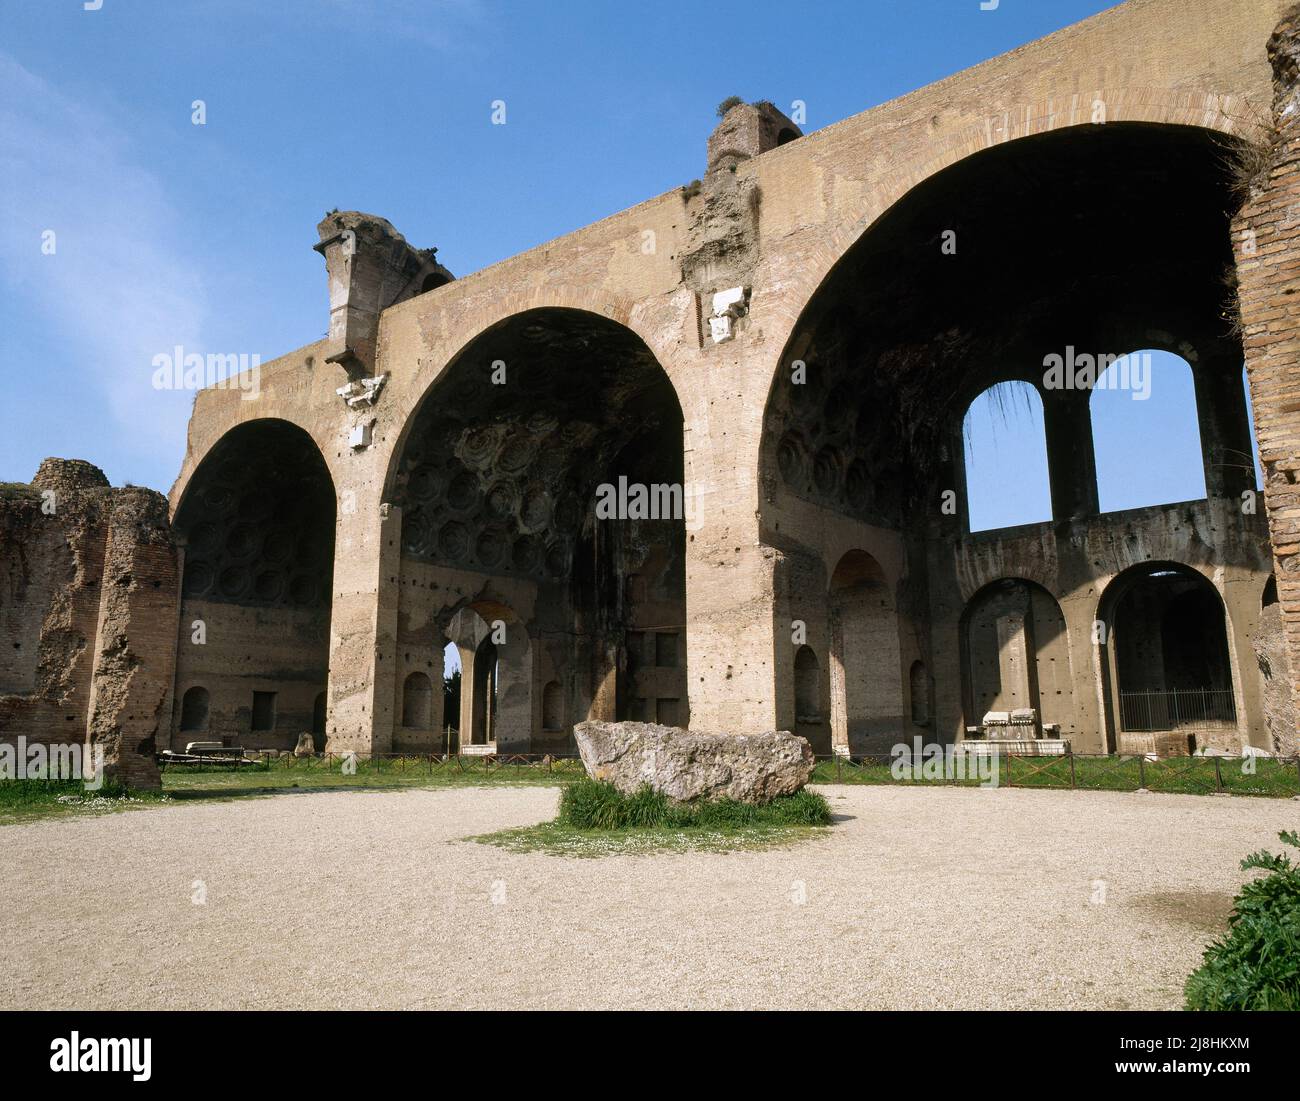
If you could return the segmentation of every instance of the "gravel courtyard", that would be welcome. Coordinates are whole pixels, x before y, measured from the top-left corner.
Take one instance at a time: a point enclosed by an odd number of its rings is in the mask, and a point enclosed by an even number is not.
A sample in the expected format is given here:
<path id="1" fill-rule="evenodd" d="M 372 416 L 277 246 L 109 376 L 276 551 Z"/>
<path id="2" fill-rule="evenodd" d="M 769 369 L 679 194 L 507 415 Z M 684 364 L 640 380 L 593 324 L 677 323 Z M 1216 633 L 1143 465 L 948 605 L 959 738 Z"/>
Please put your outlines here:
<path id="1" fill-rule="evenodd" d="M 0 826 L 0 1008 L 1179 1008 L 1182 982 L 1222 923 L 1241 879 L 1237 861 L 1253 849 L 1278 846 L 1277 831 L 1300 826 L 1300 803 L 1289 800 L 960 788 L 822 787 L 840 821 L 822 837 L 784 850 L 574 859 L 505 851 L 459 838 L 552 818 L 559 794 L 554 788 L 497 788 L 295 794 Z"/>

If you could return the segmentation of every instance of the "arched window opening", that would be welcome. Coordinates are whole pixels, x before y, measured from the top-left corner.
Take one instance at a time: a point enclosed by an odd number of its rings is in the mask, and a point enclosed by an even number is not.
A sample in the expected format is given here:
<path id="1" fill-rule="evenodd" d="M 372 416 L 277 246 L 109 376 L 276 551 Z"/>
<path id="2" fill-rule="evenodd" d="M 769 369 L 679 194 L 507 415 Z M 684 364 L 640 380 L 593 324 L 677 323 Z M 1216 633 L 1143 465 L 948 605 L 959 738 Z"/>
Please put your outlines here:
<path id="1" fill-rule="evenodd" d="M 405 680 L 403 694 L 402 724 L 404 728 L 427 730 L 432 723 L 432 685 L 428 675 L 418 671 L 410 674 Z"/>
<path id="2" fill-rule="evenodd" d="M 448 277 L 437 272 L 433 272 L 426 276 L 421 285 L 421 293 L 426 293 L 445 285 L 451 280 Z"/>
<path id="3" fill-rule="evenodd" d="M 820 673 L 819 664 L 815 654 L 811 647 L 805 645 L 798 648 L 794 664 L 795 680 L 795 705 L 797 722 L 817 722 L 821 721 L 820 684 Z"/>
<path id="4" fill-rule="evenodd" d="M 1096 376 L 1090 399 L 1100 511 L 1109 512 L 1206 498 L 1206 489 L 1194 381 L 1190 364 L 1175 354 L 1157 350 L 1141 350 L 1119 357 Z"/>
<path id="5" fill-rule="evenodd" d="M 542 704 L 543 718 L 543 728 L 547 731 L 561 731 L 564 727 L 564 717 L 563 696 L 560 684 L 554 680 L 547 683 L 543 690 Z"/>
<path id="6" fill-rule="evenodd" d="M 200 686 L 195 686 L 186 691 L 183 697 L 180 732 L 202 732 L 208 730 L 209 712 L 209 690 Z"/>
<path id="7" fill-rule="evenodd" d="M 1143 732 L 1212 730 L 1236 726 L 1236 713 L 1223 604 L 1212 584 L 1196 571 L 1173 565 L 1143 567 L 1119 580 L 1110 618 L 1121 731 Z"/>
<path id="8" fill-rule="evenodd" d="M 893 592 L 878 561 L 866 552 L 854 549 L 840 559 L 832 575 L 828 595 L 830 638 L 830 735 L 832 748 L 859 754 L 886 751 L 896 740 L 904 719 L 904 691 L 897 616 Z"/>
<path id="9" fill-rule="evenodd" d="M 963 423 L 967 501 L 971 532 L 1049 521 L 1053 517 L 1042 400 L 1036 388 L 1028 382 L 1014 380 L 999 383 L 983 391 L 970 403 Z"/>
<path id="10" fill-rule="evenodd" d="M 931 719 L 931 710 L 929 680 L 924 663 L 918 660 L 912 663 L 909 674 L 910 707 L 912 724 L 919 726 L 929 726 Z"/>

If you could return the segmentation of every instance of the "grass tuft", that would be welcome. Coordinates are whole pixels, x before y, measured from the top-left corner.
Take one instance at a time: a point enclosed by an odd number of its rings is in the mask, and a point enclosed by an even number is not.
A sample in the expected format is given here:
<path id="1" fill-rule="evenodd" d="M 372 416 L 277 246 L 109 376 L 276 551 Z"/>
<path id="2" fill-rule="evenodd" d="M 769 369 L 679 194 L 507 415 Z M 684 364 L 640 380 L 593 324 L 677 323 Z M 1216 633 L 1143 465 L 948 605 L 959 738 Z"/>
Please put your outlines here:
<path id="1" fill-rule="evenodd" d="M 646 785 L 632 795 L 623 795 L 613 785 L 584 777 L 564 787 L 556 820 L 468 839 L 518 852 L 543 852 L 550 855 L 580 857 L 690 851 L 729 852 L 766 849 L 807 839 L 832 821 L 830 807 L 822 796 L 806 789 L 759 806 L 728 799 L 711 800 L 685 804 L 675 803 Z"/>
<path id="2" fill-rule="evenodd" d="M 80 780 L 23 779 L 0 781 L 0 822 L 18 822 L 68 813 L 110 811 L 135 808 L 146 804 L 166 801 L 161 792 L 134 790 L 117 781 L 106 781 L 97 789 L 87 789 Z"/>
<path id="3" fill-rule="evenodd" d="M 623 795 L 613 785 L 587 778 L 576 781 L 563 790 L 558 821 L 560 825 L 582 830 L 686 829 L 738 830 L 758 826 L 825 826 L 831 823 L 830 808 L 822 796 L 805 789 L 762 805 L 755 805 L 728 799 L 711 800 L 682 804 L 673 802 L 647 785 L 632 795 Z"/>

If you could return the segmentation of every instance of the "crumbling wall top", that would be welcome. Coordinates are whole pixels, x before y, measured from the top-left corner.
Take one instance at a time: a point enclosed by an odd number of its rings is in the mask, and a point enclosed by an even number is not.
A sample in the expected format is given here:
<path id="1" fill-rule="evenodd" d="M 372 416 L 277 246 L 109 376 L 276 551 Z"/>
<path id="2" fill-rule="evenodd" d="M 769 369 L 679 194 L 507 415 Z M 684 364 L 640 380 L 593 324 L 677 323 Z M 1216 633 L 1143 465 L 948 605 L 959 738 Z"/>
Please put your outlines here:
<path id="1" fill-rule="evenodd" d="M 740 162 L 754 157 L 802 136 L 802 132 L 797 125 L 771 103 L 766 100 L 755 103 L 739 103 L 729 108 L 709 138 L 707 148 L 707 171 L 711 173 L 733 167 Z"/>
<path id="2" fill-rule="evenodd" d="M 110 488 L 109 480 L 100 468 L 84 460 L 47 457 L 41 463 L 32 481 L 33 487 L 64 491 Z"/>
<path id="3" fill-rule="evenodd" d="M 455 276 L 436 260 L 437 248 L 415 249 L 385 218 L 357 211 L 330 211 L 318 225 L 319 243 L 313 247 L 326 259 L 331 314 L 326 361 L 343 365 L 352 380 L 374 373 L 374 348 L 380 314 L 388 307 L 448 283 Z"/>

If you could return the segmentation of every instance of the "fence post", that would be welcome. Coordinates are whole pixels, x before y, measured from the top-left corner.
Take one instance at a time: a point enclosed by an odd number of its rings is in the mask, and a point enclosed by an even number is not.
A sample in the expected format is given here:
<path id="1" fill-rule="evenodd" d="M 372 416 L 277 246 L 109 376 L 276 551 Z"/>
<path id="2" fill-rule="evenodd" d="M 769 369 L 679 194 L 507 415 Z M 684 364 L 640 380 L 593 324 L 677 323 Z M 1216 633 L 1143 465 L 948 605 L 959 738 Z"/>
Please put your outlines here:
<path id="1" fill-rule="evenodd" d="M 836 782 L 838 783 L 842 782 L 841 769 L 841 759 L 838 754 L 834 754 L 834 756 L 836 767 Z"/>
<path id="2" fill-rule="evenodd" d="M 1141 789 L 1146 789 L 1145 772 L 1145 754 L 1141 752 L 1138 756 L 1139 764 L 1139 785 Z"/>
<path id="3" fill-rule="evenodd" d="M 1222 792 L 1224 788 L 1221 770 L 1221 764 L 1220 757 L 1216 754 L 1214 757 L 1215 772 L 1216 788 L 1216 792 Z"/>
<path id="4" fill-rule="evenodd" d="M 1071 781 L 1071 790 L 1075 789 L 1077 787 L 1076 780 L 1075 761 L 1072 746 L 1068 753 L 1069 757 Z"/>

